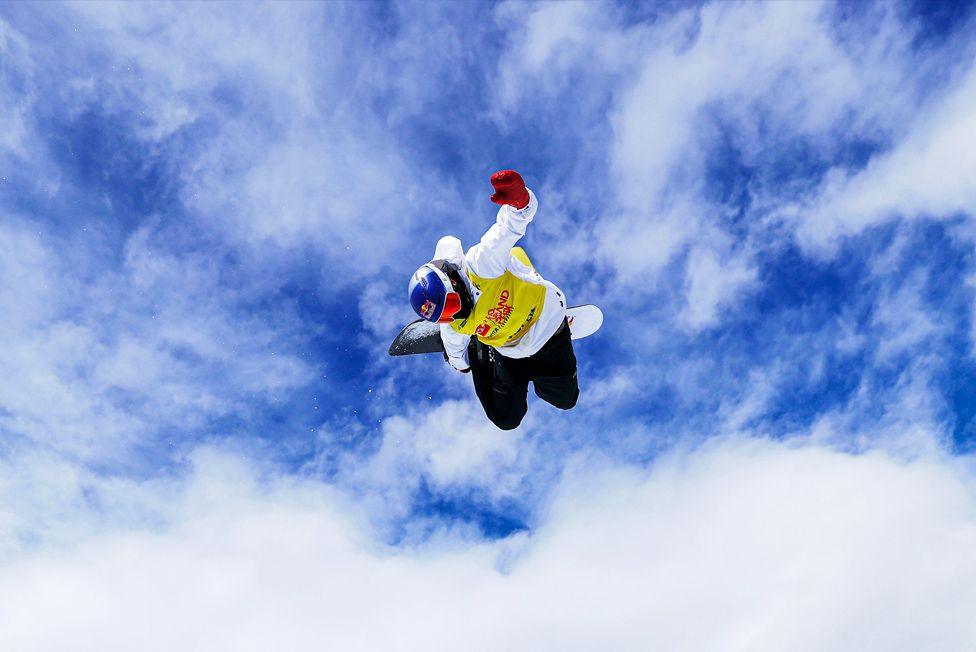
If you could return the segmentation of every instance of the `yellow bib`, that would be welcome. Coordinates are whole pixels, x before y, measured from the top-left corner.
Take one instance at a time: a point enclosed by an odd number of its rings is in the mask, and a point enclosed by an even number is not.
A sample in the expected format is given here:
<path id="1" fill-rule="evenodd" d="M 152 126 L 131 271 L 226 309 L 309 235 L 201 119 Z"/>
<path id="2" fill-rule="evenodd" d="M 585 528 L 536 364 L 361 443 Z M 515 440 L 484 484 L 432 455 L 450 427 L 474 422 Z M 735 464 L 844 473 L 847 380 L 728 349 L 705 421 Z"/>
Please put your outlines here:
<path id="1" fill-rule="evenodd" d="M 546 286 L 525 281 L 506 270 L 501 276 L 493 278 L 482 278 L 468 271 L 469 278 L 481 294 L 469 318 L 451 322 L 451 327 L 459 333 L 477 336 L 481 342 L 497 348 L 514 342 L 521 338 L 536 321 L 543 308 L 546 292 Z M 531 267 L 531 263 L 520 246 L 511 250 L 514 257 Z"/>

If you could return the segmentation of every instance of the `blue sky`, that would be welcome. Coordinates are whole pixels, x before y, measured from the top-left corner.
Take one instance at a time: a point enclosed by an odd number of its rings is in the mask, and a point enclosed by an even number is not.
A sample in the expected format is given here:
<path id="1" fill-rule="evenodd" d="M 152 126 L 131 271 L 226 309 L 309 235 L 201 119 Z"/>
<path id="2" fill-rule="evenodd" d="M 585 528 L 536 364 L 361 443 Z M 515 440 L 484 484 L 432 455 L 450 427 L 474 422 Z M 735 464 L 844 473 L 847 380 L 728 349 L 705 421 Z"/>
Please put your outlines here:
<path id="1" fill-rule="evenodd" d="M 973 455 L 976 444 L 976 258 L 976 20 L 970 3 L 335 3 L 314 4 L 109 4 L 9 3 L 0 7 L 0 495 L 0 605 L 58 594 L 69 605 L 77 582 L 138 619 L 200 572 L 241 589 L 224 612 L 221 589 L 158 617 L 188 624 L 152 644 L 195 650 L 242 620 L 254 650 L 287 625 L 296 650 L 315 640 L 445 649 L 479 629 L 446 628 L 405 606 L 418 582 L 427 585 L 419 602 L 459 620 L 524 615 L 524 623 L 483 643 L 528 648 L 609 647 L 782 648 L 814 611 L 838 633 L 805 639 L 812 648 L 865 646 L 828 599 L 849 567 L 866 567 L 860 585 L 887 587 L 892 602 L 861 615 L 907 649 L 972 640 L 972 626 L 936 618 L 908 628 L 899 615 L 916 609 L 973 610 L 976 580 Z M 539 269 L 575 302 L 602 305 L 608 319 L 600 333 L 577 344 L 583 395 L 570 413 L 531 399 L 529 417 L 516 432 L 499 432 L 484 418 L 469 382 L 435 357 L 387 358 L 389 340 L 412 318 L 405 282 L 445 233 L 472 245 L 494 218 L 488 175 L 511 166 L 540 198 L 540 211 L 523 243 Z M 63 614 L 45 637 L 26 625 L 0 627 L 20 649 L 55 649 L 99 614 Z M 572 596 L 593 590 L 633 620 L 615 621 L 565 597 L 565 622 L 545 610 L 560 595 L 554 573 Z M 715 631 L 697 634 L 667 610 L 686 601 L 716 619 Z M 729 598 L 747 576 L 787 607 L 770 615 L 765 601 Z M 139 628 L 108 627 L 98 649 L 131 649 Z M 248 619 L 276 598 L 305 595 L 293 614 Z M 365 609 L 390 618 L 390 628 L 366 632 L 354 624 Z M 304 577 L 346 578 L 325 593 L 305 593 Z M 946 560 L 942 569 L 905 576 L 931 554 Z M 146 582 L 106 580 L 132 568 L 149 568 Z M 353 624 L 319 631 L 330 608 Z M 484 589 L 477 598 L 456 593 L 458 577 Z M 389 601 L 348 588 L 382 585 Z M 628 576 L 660 588 L 661 604 Z M 215 567 L 203 551 L 227 547 Z M 878 556 L 881 541 L 904 543 Z"/>

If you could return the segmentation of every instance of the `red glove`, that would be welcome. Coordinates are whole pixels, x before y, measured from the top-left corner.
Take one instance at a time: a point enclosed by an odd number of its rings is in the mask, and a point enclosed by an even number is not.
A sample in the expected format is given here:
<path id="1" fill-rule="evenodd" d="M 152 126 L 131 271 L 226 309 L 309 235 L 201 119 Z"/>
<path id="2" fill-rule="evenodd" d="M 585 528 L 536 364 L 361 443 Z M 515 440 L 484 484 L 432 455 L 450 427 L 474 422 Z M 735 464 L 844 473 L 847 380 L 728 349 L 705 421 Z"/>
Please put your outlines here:
<path id="1" fill-rule="evenodd" d="M 492 202 L 503 205 L 510 205 L 519 210 L 525 208 L 529 203 L 529 195 L 522 177 L 513 170 L 503 170 L 495 173 L 491 176 L 490 180 L 496 192 L 491 197 Z"/>

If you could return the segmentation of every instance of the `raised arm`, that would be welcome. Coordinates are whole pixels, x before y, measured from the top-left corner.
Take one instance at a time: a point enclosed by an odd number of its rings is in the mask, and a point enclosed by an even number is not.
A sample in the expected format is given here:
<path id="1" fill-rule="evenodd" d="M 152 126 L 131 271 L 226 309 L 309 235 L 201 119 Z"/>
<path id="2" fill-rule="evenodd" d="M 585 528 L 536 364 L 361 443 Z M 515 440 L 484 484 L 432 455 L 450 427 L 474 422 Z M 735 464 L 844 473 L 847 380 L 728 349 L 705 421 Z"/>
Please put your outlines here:
<path id="1" fill-rule="evenodd" d="M 478 243 L 469 250 L 467 258 L 469 266 L 476 275 L 491 279 L 501 275 L 506 271 L 512 248 L 525 233 L 538 208 L 538 202 L 531 190 L 527 189 L 520 175 L 511 169 L 492 174 L 491 181 L 496 191 L 491 197 L 492 201 L 501 205 L 498 211 L 495 224 L 491 226 Z"/>

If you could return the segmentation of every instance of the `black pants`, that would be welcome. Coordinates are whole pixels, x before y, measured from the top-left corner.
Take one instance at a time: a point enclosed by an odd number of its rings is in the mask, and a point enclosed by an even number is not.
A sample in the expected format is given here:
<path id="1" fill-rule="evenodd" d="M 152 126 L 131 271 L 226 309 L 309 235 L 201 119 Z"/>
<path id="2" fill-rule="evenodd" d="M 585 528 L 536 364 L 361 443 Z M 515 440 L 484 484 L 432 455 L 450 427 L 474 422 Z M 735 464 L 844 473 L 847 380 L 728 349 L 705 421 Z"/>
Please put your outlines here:
<path id="1" fill-rule="evenodd" d="M 469 352 L 469 357 L 475 389 L 489 419 L 498 427 L 505 430 L 517 428 L 527 411 L 527 394 L 529 381 L 533 381 L 536 394 L 545 401 L 559 408 L 568 410 L 576 405 L 579 394 L 577 371 L 577 362 L 573 349 L 570 330 L 565 320 L 560 328 L 537 353 L 527 358 L 518 359 L 505 357 L 489 347 L 473 339 Z"/>

